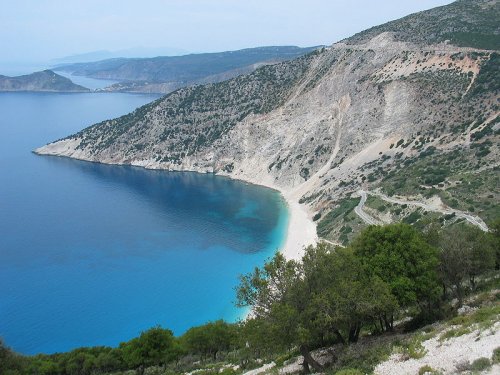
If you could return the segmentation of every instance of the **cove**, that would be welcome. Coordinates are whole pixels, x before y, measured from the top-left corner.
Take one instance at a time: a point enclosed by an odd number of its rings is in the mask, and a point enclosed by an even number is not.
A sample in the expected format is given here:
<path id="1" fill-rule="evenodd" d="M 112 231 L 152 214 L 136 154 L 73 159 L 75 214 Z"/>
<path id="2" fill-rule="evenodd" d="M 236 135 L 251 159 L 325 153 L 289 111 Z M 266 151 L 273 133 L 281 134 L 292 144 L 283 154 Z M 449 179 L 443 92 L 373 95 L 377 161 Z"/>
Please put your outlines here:
<path id="1" fill-rule="evenodd" d="M 234 322 L 243 313 L 233 305 L 239 275 L 263 264 L 282 244 L 286 234 L 288 215 L 285 203 L 279 193 L 273 190 L 209 174 L 156 171 L 126 166 L 112 166 L 54 157 L 42 157 L 30 153 L 34 148 L 99 121 L 124 114 L 156 97 L 128 94 L 60 94 L 0 93 L 0 170 L 2 177 L 0 188 L 0 337 L 15 350 L 27 354 L 60 352 L 83 346 L 106 345 L 115 346 L 158 324 L 180 334 L 190 327 L 221 318 Z"/>

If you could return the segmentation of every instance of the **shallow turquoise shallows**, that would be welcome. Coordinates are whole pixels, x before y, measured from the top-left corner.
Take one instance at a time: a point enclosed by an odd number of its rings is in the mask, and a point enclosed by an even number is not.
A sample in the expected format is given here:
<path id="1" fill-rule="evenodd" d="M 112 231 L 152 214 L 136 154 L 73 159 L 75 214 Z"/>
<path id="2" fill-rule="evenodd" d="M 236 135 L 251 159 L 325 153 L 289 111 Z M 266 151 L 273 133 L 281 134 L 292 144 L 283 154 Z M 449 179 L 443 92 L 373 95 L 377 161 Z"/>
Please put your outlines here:
<path id="1" fill-rule="evenodd" d="M 151 96 L 126 94 L 59 94 L 1 93 L 0 101 L 0 337 L 15 350 L 27 354 L 65 351 L 82 346 L 107 345 L 114 346 L 155 325 L 160 325 L 181 334 L 191 326 L 222 318 L 234 322 L 242 312 L 233 305 L 239 275 L 261 265 L 281 246 L 287 227 L 287 212 L 285 203 L 276 191 L 212 175 L 155 171 L 131 167 L 102 165 L 62 158 L 36 156 L 30 151 L 52 140 L 57 139 L 98 121 L 124 114 L 155 98 Z"/>

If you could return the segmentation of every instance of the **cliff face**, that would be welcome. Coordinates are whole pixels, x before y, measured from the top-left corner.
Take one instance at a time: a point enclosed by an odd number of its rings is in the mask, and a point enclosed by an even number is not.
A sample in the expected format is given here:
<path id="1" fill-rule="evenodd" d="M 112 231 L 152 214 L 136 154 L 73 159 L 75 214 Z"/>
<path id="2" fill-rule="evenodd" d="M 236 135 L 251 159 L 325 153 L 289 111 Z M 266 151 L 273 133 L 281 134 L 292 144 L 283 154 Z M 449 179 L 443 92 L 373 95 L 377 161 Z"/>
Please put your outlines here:
<path id="1" fill-rule="evenodd" d="M 69 79 L 59 75 L 49 70 L 44 70 L 46 71 L 36 72 L 31 74 L 14 77 L 0 76 L 0 91 L 37 91 L 72 92 L 85 92 L 90 90 L 74 83 Z"/>
<path id="2" fill-rule="evenodd" d="M 356 190 L 382 188 L 388 192 L 423 196 L 438 194 L 445 202 L 458 198 L 462 207 L 460 184 L 461 174 L 498 172 L 499 56 L 496 52 L 441 44 L 436 45 L 404 41 L 397 32 L 385 31 L 378 34 L 337 44 L 291 61 L 261 68 L 251 74 L 220 83 L 182 89 L 143 107 L 128 115 L 94 125 L 72 136 L 38 149 L 37 153 L 65 156 L 98 162 L 139 165 L 150 168 L 212 172 L 278 188 L 290 198 L 306 203 L 319 221 L 319 232 L 324 238 L 338 239 L 348 222 L 351 231 L 363 223 L 348 217 L 349 211 L 338 213 L 338 209 Z M 477 198 L 499 197 L 494 181 L 487 180 Z M 489 220 L 490 208 L 479 209 L 475 208 Z M 437 165 L 447 166 L 446 172 L 432 170 Z M 483 1 L 497 9 L 497 1 Z M 445 177 L 427 181 L 428 175 Z"/>

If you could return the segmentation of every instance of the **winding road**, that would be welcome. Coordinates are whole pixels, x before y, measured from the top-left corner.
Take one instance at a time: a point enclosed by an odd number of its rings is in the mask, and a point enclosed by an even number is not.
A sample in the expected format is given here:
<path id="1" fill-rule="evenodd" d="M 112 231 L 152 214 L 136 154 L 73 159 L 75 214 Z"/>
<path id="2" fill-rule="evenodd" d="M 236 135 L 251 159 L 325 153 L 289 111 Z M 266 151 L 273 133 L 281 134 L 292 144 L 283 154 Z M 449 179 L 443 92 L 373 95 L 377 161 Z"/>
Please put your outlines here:
<path id="1" fill-rule="evenodd" d="M 458 217 L 466 220 L 472 224 L 479 227 L 482 231 L 488 232 L 489 230 L 485 222 L 479 217 L 466 212 L 435 204 L 430 204 L 422 202 L 389 197 L 386 195 L 379 192 L 368 192 L 360 189 L 357 193 L 362 197 L 358 205 L 355 209 L 356 214 L 366 223 L 371 225 L 378 224 L 376 220 L 365 212 L 362 210 L 367 199 L 368 194 L 376 196 L 387 202 L 394 204 L 420 207 L 428 211 L 437 212 L 445 215 L 454 214 Z"/>
<path id="2" fill-rule="evenodd" d="M 357 206 L 356 206 L 354 210 L 357 215 L 366 223 L 370 225 L 377 225 L 378 223 L 375 219 L 366 213 L 363 209 L 367 199 L 367 192 L 363 190 L 359 190 L 358 193 L 360 195 L 361 199 Z"/>

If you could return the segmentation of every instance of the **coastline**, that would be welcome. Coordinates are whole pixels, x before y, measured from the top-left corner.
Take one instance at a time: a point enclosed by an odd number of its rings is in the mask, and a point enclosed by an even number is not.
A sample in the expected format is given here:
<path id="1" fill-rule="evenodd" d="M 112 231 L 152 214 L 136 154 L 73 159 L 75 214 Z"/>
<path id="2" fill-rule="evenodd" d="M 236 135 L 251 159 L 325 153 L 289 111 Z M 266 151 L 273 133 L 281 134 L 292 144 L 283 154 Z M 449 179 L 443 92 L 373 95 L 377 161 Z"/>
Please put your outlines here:
<path id="1" fill-rule="evenodd" d="M 283 246 L 280 252 L 284 255 L 287 260 L 301 260 L 307 246 L 316 244 L 318 240 L 316 232 L 316 226 L 310 217 L 305 207 L 289 197 L 281 191 L 280 192 L 287 202 L 289 214 L 287 231 Z"/>
<path id="2" fill-rule="evenodd" d="M 183 172 L 212 173 L 215 175 L 269 188 L 278 191 L 282 196 L 287 204 L 288 212 L 288 222 L 286 236 L 283 240 L 283 245 L 279 251 L 284 255 L 287 260 L 300 260 L 304 254 L 306 246 L 317 244 L 318 240 L 316 232 L 316 225 L 313 221 L 306 207 L 298 202 L 291 189 L 287 190 L 277 186 L 270 180 L 270 176 L 258 177 L 245 174 L 232 175 L 224 173 L 202 171 L 189 168 L 182 168 L 176 169 L 164 168 L 156 162 L 137 162 L 127 163 L 95 161 L 86 159 L 81 155 L 68 155 L 69 148 L 63 147 L 57 147 L 57 141 L 33 150 L 33 153 L 43 156 L 48 156 L 65 157 L 90 162 L 112 165 L 127 165 L 145 168 L 145 169 L 162 170 L 172 172 Z"/>

